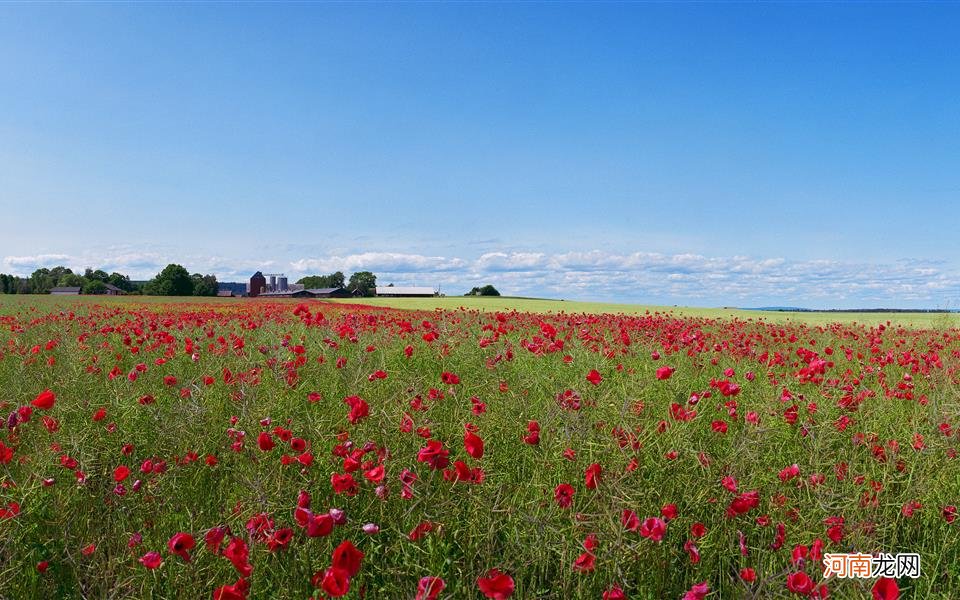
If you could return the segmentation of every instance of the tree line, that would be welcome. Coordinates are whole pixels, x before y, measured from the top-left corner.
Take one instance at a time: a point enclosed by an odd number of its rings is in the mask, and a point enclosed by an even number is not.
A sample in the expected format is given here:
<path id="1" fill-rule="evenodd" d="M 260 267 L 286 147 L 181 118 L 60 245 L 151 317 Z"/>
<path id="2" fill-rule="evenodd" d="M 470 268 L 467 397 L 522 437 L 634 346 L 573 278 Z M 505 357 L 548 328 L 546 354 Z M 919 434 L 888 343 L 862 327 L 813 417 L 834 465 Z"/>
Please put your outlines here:
<path id="1" fill-rule="evenodd" d="M 152 279 L 144 283 L 135 283 L 126 275 L 116 272 L 109 274 L 102 270 L 86 269 L 82 275 L 73 272 L 70 268 L 62 266 L 36 269 L 28 278 L 7 274 L 0 274 L 0 294 L 49 294 L 52 289 L 58 287 L 79 287 L 82 294 L 103 294 L 107 292 L 107 284 L 115 286 L 125 293 L 164 296 L 216 296 L 219 287 L 215 275 L 190 274 L 182 265 L 170 264 Z"/>
<path id="2" fill-rule="evenodd" d="M 82 294 L 106 294 L 108 284 L 115 286 L 125 293 L 162 296 L 217 296 L 219 285 L 215 275 L 190 274 L 188 270 L 179 264 L 169 264 L 152 279 L 146 282 L 134 282 L 126 275 L 116 272 L 108 274 L 104 270 L 87 268 L 81 275 L 64 266 L 37 269 L 28 277 L 0 273 L 0 294 L 49 294 L 54 287 L 80 287 Z M 347 279 L 341 270 L 327 275 L 316 275 L 303 277 L 296 282 L 307 289 L 330 288 L 343 288 L 367 297 L 374 296 L 376 292 L 376 275 L 368 270 L 354 273 Z M 500 296 L 499 292 L 491 285 L 475 287 L 465 295 Z"/>

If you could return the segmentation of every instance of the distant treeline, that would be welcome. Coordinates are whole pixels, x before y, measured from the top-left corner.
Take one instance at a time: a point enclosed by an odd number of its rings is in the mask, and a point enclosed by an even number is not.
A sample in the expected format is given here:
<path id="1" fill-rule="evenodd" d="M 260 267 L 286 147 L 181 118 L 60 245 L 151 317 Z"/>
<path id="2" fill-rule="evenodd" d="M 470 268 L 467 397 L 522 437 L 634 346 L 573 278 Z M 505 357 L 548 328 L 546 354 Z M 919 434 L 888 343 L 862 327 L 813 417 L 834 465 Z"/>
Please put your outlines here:
<path id="1" fill-rule="evenodd" d="M 49 294 L 52 289 L 58 287 L 79 287 L 82 294 L 103 294 L 107 292 L 107 284 L 114 286 L 127 294 L 135 294 L 173 296 L 216 296 L 218 289 L 218 283 L 215 275 L 190 274 L 183 266 L 171 264 L 166 267 L 154 278 L 142 284 L 132 282 L 129 276 L 116 272 L 109 274 L 102 270 L 86 269 L 82 275 L 75 273 L 69 268 L 62 266 L 36 269 L 29 278 L 6 274 L 0 274 L 0 294 Z"/>

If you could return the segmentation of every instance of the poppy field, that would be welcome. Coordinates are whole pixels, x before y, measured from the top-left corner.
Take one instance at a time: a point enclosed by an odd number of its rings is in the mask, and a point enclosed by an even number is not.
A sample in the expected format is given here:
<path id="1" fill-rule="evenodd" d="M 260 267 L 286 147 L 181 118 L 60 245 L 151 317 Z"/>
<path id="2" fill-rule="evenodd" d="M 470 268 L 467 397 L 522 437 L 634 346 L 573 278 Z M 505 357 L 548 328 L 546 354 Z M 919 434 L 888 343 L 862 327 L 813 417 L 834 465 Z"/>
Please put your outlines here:
<path id="1" fill-rule="evenodd" d="M 417 311 L 314 301 L 174 302 L 6 297 L 0 308 L 0 598 L 597 598 L 960 598 L 960 461 L 960 329 L 909 329 L 893 324 L 809 324 L 648 314 L 529 313 L 465 309 Z M 918 553 L 919 577 L 823 579 L 825 553 Z"/>

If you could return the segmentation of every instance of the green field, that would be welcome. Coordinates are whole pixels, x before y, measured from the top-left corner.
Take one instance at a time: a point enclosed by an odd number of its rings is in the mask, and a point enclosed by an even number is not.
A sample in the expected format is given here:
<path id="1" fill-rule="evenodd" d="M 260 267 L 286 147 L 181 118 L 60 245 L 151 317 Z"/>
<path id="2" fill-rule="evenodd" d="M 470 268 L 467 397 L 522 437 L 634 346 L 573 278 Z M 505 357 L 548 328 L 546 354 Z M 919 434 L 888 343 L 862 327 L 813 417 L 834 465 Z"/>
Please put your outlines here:
<path id="1" fill-rule="evenodd" d="M 889 322 L 921 328 L 944 328 L 957 326 L 957 316 L 943 313 L 824 313 L 744 310 L 725 308 L 707 308 L 626 304 L 504 297 L 439 297 L 435 298 L 367 298 L 360 300 L 363 304 L 404 309 L 431 310 L 439 308 L 455 310 L 461 307 L 469 310 L 498 311 L 589 313 L 594 314 L 608 313 L 632 315 L 636 314 L 657 313 L 679 317 L 761 319 L 771 322 L 821 324 L 837 322 L 848 323 L 876 324 Z M 357 303 L 357 300 L 333 300 L 337 302 Z"/>

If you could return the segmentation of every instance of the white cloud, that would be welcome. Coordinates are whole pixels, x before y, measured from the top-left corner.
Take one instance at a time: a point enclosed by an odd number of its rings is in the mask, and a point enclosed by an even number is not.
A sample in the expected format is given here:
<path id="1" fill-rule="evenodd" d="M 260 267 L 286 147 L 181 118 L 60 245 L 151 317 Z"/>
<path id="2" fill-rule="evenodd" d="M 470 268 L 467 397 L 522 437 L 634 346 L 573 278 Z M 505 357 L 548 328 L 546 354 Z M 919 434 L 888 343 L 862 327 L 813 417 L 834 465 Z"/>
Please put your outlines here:
<path id="1" fill-rule="evenodd" d="M 467 266 L 466 261 L 458 258 L 448 258 L 437 256 L 426 256 L 415 254 L 380 252 L 368 252 L 343 256 L 334 256 L 322 258 L 306 258 L 290 262 L 291 271 L 302 274 L 328 273 L 337 271 L 350 272 L 361 270 L 367 270 L 400 273 L 400 272 L 447 271 L 459 270 Z"/>
<path id="2" fill-rule="evenodd" d="M 518 271 L 531 270 L 539 268 L 543 268 L 547 266 L 546 257 L 543 253 L 532 253 L 514 252 L 510 253 L 498 252 L 492 252 L 481 255 L 474 263 L 474 268 L 480 272 L 511 271 Z"/>
<path id="3" fill-rule="evenodd" d="M 34 270 L 42 266 L 56 266 L 52 264 L 69 260 L 71 256 L 64 254 L 41 254 L 32 256 L 7 256 L 3 258 L 2 263 L 6 269 L 13 271 L 19 271 L 26 269 Z"/>

